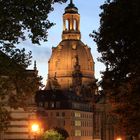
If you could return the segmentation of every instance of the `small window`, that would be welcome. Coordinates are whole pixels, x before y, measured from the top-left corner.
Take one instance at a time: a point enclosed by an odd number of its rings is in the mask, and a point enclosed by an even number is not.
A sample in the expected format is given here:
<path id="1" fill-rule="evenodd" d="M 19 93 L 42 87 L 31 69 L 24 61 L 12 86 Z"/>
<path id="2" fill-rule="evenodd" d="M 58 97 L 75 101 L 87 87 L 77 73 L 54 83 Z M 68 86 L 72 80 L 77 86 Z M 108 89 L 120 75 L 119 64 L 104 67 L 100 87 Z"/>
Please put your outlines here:
<path id="1" fill-rule="evenodd" d="M 75 130 L 75 136 L 81 136 L 81 130 Z"/>
<path id="2" fill-rule="evenodd" d="M 76 44 L 73 44 L 72 47 L 72 49 L 76 50 L 77 48 Z"/>
<path id="3" fill-rule="evenodd" d="M 62 112 L 62 116 L 64 117 L 65 116 L 65 112 Z"/>
<path id="4" fill-rule="evenodd" d="M 75 117 L 81 117 L 81 116 L 80 112 L 75 112 Z"/>
<path id="5" fill-rule="evenodd" d="M 74 30 L 77 30 L 77 22 L 74 18 L 73 25 Z"/>
<path id="6" fill-rule="evenodd" d="M 81 121 L 80 120 L 76 120 L 75 122 L 75 126 L 81 126 Z"/>
<path id="7" fill-rule="evenodd" d="M 54 102 L 51 102 L 51 108 L 54 108 L 55 106 Z"/>
<path id="8" fill-rule="evenodd" d="M 69 30 L 69 20 L 64 21 L 66 22 L 66 30 Z"/>

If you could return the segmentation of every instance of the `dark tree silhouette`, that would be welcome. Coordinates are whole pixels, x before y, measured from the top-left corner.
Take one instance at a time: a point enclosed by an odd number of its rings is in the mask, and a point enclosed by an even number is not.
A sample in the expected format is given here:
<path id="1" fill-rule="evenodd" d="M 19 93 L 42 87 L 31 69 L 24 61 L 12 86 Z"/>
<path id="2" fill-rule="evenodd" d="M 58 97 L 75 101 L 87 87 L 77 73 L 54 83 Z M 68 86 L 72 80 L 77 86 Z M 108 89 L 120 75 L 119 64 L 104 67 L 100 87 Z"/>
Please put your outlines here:
<path id="1" fill-rule="evenodd" d="M 29 38 L 31 38 L 32 42 L 35 43 L 39 43 L 40 40 L 42 40 L 46 41 L 47 39 L 47 31 L 53 24 L 48 19 L 48 15 L 53 9 L 53 4 L 57 2 L 61 3 L 67 1 L 65 0 L 12 0 L 4 1 L 6 0 L 1 0 L 0 3 L 0 33 L 1 31 L 0 38 L 0 43 L 2 43 L 6 41 L 12 43 L 17 43 L 19 40 L 19 38 L 24 40 L 25 38 L 25 30 Z"/>
<path id="2" fill-rule="evenodd" d="M 91 35 L 94 39 L 97 44 L 98 50 L 102 55 L 99 60 L 104 63 L 107 67 L 103 74 L 101 85 L 109 100 L 112 105 L 113 113 L 115 113 L 121 125 L 127 134 L 137 137 L 140 132 L 140 92 L 139 94 L 140 88 L 140 62 L 139 64 L 140 58 L 140 0 L 107 0 L 105 4 L 101 6 L 102 12 L 100 15 L 101 18 L 100 23 L 100 27 L 98 32 L 94 31 Z"/>
<path id="3" fill-rule="evenodd" d="M 39 44 L 40 40 L 47 41 L 48 29 L 54 25 L 53 23 L 48 20 L 48 15 L 53 9 L 53 3 L 61 3 L 66 2 L 66 0 L 10 0 L 6 1 L 2 0 L 0 2 L 0 131 L 4 128 L 8 121 L 9 117 L 8 111 L 4 107 L 5 104 L 3 102 L 9 95 L 9 100 L 8 105 L 15 108 L 20 107 L 24 107 L 26 103 L 26 99 L 28 99 L 30 95 L 36 91 L 38 86 L 41 84 L 40 81 L 41 78 L 36 75 L 30 75 L 31 72 L 27 73 L 26 69 L 31 63 L 31 52 L 25 54 L 25 49 L 20 50 L 16 48 L 16 44 L 20 43 L 20 40 L 31 39 L 32 43 L 36 43 Z M 17 91 L 12 95 L 12 90 Z M 7 113 L 7 117 L 5 117 L 6 115 Z"/>
<path id="4" fill-rule="evenodd" d="M 54 130 L 61 134 L 64 138 L 66 140 L 69 136 L 68 132 L 63 128 L 57 127 L 55 127 Z"/>

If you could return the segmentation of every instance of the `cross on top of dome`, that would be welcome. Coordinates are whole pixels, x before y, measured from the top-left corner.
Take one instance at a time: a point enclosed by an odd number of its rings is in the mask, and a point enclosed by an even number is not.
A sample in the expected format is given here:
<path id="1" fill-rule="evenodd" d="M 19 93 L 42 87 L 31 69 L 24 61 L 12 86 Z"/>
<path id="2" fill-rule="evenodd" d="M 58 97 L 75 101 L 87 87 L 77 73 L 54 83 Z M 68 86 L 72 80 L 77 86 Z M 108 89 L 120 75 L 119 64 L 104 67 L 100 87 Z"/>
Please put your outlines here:
<path id="1" fill-rule="evenodd" d="M 73 4 L 73 0 L 70 0 L 69 6 L 70 4 L 71 7 L 75 7 L 74 2 Z"/>
<path id="2" fill-rule="evenodd" d="M 70 0 L 70 4 L 73 4 L 73 0 Z"/>

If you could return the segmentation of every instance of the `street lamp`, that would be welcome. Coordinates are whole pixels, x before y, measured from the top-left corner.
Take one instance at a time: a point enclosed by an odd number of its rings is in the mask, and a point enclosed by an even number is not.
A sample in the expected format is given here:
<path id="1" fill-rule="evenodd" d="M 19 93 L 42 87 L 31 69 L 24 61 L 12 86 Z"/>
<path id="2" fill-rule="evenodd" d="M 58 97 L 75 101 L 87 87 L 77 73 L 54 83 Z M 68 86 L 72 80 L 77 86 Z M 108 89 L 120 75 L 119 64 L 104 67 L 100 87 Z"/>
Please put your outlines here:
<path id="1" fill-rule="evenodd" d="M 31 126 L 31 131 L 33 132 L 34 136 L 34 140 L 37 140 L 37 134 L 39 133 L 40 129 L 40 127 L 38 123 L 33 123 Z"/>

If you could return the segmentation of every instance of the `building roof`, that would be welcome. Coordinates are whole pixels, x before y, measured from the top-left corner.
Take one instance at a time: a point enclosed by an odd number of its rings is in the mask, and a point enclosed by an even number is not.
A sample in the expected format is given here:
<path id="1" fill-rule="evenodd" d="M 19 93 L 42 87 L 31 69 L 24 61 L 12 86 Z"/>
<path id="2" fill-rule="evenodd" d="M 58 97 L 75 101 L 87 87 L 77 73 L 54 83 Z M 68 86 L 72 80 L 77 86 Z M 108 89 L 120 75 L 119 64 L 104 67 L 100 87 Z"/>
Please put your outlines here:
<path id="1" fill-rule="evenodd" d="M 79 96 L 75 93 L 73 91 L 69 91 L 53 90 L 40 90 L 36 92 L 35 101 L 38 102 L 53 101 L 61 101 L 66 100 L 64 101 L 69 100 L 79 102 L 86 102 L 84 98 L 80 96 Z"/>
<path id="2" fill-rule="evenodd" d="M 65 8 L 65 13 L 78 13 L 78 9 L 74 4 L 72 0 L 71 0 L 69 5 Z"/>
<path id="3" fill-rule="evenodd" d="M 39 106 L 38 110 L 42 109 L 51 110 L 59 110 L 57 109 L 64 110 L 77 110 L 81 111 L 92 112 L 93 110 L 93 104 L 91 104 L 82 97 L 75 94 L 75 93 L 71 91 L 67 91 L 63 92 L 65 91 L 55 90 L 41 90 L 37 92 L 35 98 L 35 103 L 36 101 L 38 108 Z"/>

